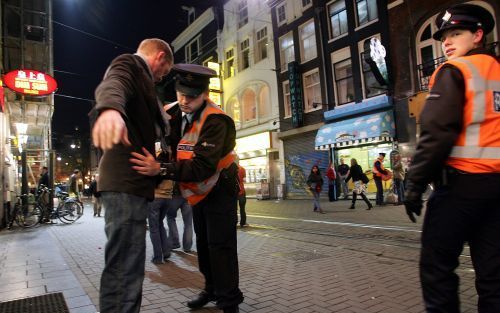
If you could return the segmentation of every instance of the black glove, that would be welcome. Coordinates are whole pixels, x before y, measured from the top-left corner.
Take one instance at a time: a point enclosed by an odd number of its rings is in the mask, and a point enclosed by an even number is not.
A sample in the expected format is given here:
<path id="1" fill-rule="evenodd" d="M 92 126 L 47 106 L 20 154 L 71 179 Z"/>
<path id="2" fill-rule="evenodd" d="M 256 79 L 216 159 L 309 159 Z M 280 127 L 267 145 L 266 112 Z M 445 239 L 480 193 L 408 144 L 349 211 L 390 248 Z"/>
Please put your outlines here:
<path id="1" fill-rule="evenodd" d="M 404 203 L 406 211 L 407 214 L 410 220 L 414 223 L 416 223 L 416 219 L 414 215 L 420 216 L 423 205 L 422 197 L 422 193 L 417 191 L 408 190 L 405 194 L 405 198 Z"/>

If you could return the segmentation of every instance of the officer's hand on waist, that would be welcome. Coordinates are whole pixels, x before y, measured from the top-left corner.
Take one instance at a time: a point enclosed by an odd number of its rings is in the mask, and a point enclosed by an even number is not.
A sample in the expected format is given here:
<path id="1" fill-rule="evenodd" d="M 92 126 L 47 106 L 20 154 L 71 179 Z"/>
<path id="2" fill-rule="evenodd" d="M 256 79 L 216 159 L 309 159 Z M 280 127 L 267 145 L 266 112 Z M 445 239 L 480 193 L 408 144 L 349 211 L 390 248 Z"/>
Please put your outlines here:
<path id="1" fill-rule="evenodd" d="M 131 153 L 132 157 L 128 160 L 133 164 L 132 168 L 142 175 L 151 176 L 155 176 L 159 174 L 161 170 L 160 163 L 156 161 L 155 157 L 146 149 L 144 147 L 142 148 L 143 154 L 135 152 Z"/>

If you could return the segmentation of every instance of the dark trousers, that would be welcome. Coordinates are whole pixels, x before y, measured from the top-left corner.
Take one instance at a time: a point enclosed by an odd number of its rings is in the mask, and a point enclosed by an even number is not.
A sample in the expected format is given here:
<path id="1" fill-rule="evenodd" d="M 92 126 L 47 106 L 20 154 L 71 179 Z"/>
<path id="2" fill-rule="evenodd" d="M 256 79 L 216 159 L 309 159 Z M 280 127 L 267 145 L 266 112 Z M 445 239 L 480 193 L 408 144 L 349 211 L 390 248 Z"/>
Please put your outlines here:
<path id="1" fill-rule="evenodd" d="M 471 258 L 476 275 L 476 288 L 479 296 L 478 305 L 478 312 L 483 313 L 500 312 L 500 194 L 497 189 L 500 184 L 500 174 L 469 175 L 454 176 L 448 186 L 437 188 L 429 199 L 423 227 L 420 266 L 420 273 L 426 310 L 431 313 L 460 313 L 460 307 L 458 295 L 459 279 L 455 272 L 459 264 L 459 258 L 465 242 L 469 242 Z"/>
<path id="2" fill-rule="evenodd" d="M 337 195 L 335 181 L 330 181 L 328 187 L 328 194 L 329 200 L 330 202 L 335 201 L 337 201 Z"/>
<path id="3" fill-rule="evenodd" d="M 373 180 L 374 180 L 376 187 L 377 190 L 376 195 L 376 204 L 379 205 L 383 204 L 383 189 L 382 180 L 380 177 L 376 176 L 374 176 Z"/>
<path id="4" fill-rule="evenodd" d="M 219 181 L 206 198 L 193 206 L 193 218 L 197 247 L 199 268 L 205 279 L 205 291 L 216 296 L 218 308 L 223 308 L 237 305 L 243 301 L 243 295 L 239 288 L 239 272 L 237 250 L 236 228 L 237 220 L 237 196 L 238 190 L 236 174 L 227 176 L 222 172 Z"/>
<path id="5" fill-rule="evenodd" d="M 373 206 L 367 198 L 364 192 L 360 194 L 360 195 L 370 209 Z M 355 192 L 353 192 L 352 198 L 353 196 L 352 203 L 352 207 L 354 207 L 356 202 L 357 196 L 358 194 Z"/>
<path id="6" fill-rule="evenodd" d="M 241 226 L 246 225 L 246 213 L 245 209 L 247 200 L 246 198 L 246 194 L 245 193 L 242 195 L 238 195 L 238 201 L 240 212 L 240 224 Z"/>
<path id="7" fill-rule="evenodd" d="M 101 276 L 100 295 L 100 313 L 139 313 L 142 297 L 142 287 L 145 270 L 145 253 L 146 219 L 148 212 L 148 203 L 146 199 L 126 193 L 110 192 L 101 192 L 102 204 L 105 210 L 105 231 L 107 238 L 105 249 L 105 265 Z"/>

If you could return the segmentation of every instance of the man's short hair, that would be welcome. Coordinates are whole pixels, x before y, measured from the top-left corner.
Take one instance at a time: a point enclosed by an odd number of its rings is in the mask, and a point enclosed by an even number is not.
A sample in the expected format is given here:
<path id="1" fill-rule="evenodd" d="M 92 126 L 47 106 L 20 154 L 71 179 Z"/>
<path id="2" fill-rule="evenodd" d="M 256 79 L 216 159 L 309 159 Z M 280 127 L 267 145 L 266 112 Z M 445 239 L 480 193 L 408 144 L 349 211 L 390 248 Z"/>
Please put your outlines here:
<path id="1" fill-rule="evenodd" d="M 47 170 L 48 170 L 48 167 L 47 166 L 43 166 L 42 169 Z"/>
<path id="2" fill-rule="evenodd" d="M 144 39 L 140 44 L 137 50 L 137 52 L 139 52 L 144 55 L 148 56 L 159 51 L 165 52 L 165 60 L 172 64 L 173 64 L 173 53 L 171 49 L 171 48 L 167 42 L 161 39 L 155 38 L 150 38 L 148 39 Z"/>
<path id="3" fill-rule="evenodd" d="M 72 172 L 75 174 L 79 173 L 80 171 L 77 169 L 76 169 Z"/>

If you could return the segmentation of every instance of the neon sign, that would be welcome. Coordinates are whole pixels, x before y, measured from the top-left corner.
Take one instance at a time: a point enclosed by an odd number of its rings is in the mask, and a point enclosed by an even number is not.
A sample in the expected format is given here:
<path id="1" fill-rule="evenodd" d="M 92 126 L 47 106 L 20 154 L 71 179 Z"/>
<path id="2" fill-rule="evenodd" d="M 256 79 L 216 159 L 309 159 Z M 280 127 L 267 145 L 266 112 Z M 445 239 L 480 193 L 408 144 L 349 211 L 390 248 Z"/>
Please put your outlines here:
<path id="1" fill-rule="evenodd" d="M 57 87 L 57 83 L 54 78 L 47 74 L 33 70 L 14 70 L 4 75 L 4 82 L 7 87 L 16 92 L 27 95 L 36 96 L 43 96 L 51 94 L 56 91 Z"/>

